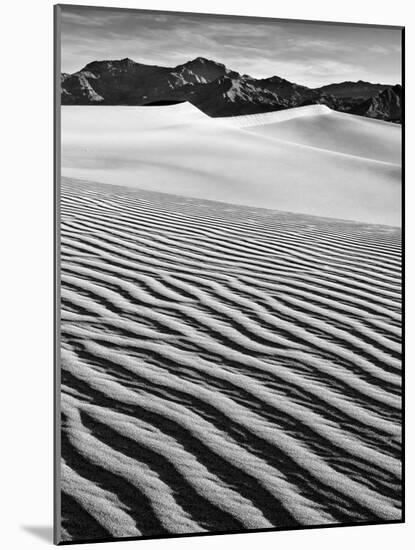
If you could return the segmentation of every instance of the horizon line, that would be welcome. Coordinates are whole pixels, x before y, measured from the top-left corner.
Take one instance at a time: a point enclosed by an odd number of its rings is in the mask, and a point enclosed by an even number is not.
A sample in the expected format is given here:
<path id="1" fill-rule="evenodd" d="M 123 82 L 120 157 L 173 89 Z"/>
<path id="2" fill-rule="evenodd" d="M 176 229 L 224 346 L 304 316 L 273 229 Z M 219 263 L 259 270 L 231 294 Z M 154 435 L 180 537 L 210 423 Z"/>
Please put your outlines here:
<path id="1" fill-rule="evenodd" d="M 174 68 L 179 67 L 200 59 L 212 62 L 219 65 L 223 65 L 226 69 L 237 73 L 241 76 L 247 76 L 256 80 L 262 80 L 272 78 L 274 77 L 281 78 L 293 84 L 297 84 L 310 89 L 318 89 L 337 84 L 352 83 L 357 83 L 361 82 L 375 85 L 379 85 L 391 87 L 397 86 L 402 86 L 402 82 L 389 83 L 373 82 L 372 81 L 359 79 L 355 80 L 348 80 L 333 82 L 319 86 L 313 87 L 286 79 L 286 78 L 275 74 L 265 77 L 253 77 L 246 73 L 242 74 L 237 71 L 230 69 L 223 63 L 205 57 L 200 55 L 192 59 L 174 66 L 164 65 L 153 65 L 149 63 L 144 63 L 138 62 L 128 56 L 118 59 L 102 59 L 100 60 L 96 59 L 87 63 L 84 67 L 72 73 L 61 69 L 60 74 L 66 74 L 73 75 L 83 71 L 86 67 L 92 63 L 96 63 L 120 61 L 131 61 L 139 65 L 154 67 L 175 69 Z"/>

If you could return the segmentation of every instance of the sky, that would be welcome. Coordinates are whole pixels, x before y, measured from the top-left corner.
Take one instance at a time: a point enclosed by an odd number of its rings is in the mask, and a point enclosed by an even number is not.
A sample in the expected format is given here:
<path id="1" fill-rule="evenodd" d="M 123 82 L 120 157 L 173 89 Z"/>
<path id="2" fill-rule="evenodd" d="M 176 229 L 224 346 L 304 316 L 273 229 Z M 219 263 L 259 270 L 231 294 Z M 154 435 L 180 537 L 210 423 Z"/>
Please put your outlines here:
<path id="1" fill-rule="evenodd" d="M 393 84 L 401 83 L 401 33 L 400 29 L 299 22 L 295 21 L 215 15 L 189 14 L 174 12 L 107 10 L 74 6 L 62 6 L 61 45 L 62 71 L 72 73 L 82 69 L 88 63 L 95 60 L 121 59 L 128 57 L 137 62 L 172 67 L 200 56 L 223 63 L 230 69 L 259 78 L 277 75 L 299 84 L 315 87 L 334 82 L 363 80 L 376 83 Z"/>

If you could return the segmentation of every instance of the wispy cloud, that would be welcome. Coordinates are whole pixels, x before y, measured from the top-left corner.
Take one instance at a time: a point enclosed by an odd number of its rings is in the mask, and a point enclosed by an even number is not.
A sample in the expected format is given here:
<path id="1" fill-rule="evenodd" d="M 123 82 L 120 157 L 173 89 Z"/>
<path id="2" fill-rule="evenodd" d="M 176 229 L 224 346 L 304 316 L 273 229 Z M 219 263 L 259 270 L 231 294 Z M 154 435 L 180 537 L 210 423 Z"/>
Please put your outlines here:
<path id="1" fill-rule="evenodd" d="M 76 6 L 65 6 L 62 12 L 62 69 L 67 72 L 77 71 L 94 59 L 118 59 L 126 56 L 144 63 L 174 66 L 200 55 L 225 63 L 229 68 L 258 77 L 270 76 L 275 74 L 311 86 L 317 86 L 335 81 L 363 79 L 394 83 L 400 81 L 400 30 L 392 29 L 318 24 L 266 19 L 174 13 L 109 10 L 101 10 Z"/>

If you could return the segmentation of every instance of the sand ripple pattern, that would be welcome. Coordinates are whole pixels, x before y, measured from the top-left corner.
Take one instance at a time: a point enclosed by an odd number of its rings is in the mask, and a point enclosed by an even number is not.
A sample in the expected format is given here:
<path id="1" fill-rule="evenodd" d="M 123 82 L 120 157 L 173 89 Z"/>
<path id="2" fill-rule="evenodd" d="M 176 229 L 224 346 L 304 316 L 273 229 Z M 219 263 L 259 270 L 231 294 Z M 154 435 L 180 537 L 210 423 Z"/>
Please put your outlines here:
<path id="1" fill-rule="evenodd" d="M 61 202 L 61 262 L 62 540 L 232 531 L 374 521 L 392 521 L 401 519 L 401 311 L 400 307 L 401 249 L 399 229 L 212 202 L 63 178 Z"/>

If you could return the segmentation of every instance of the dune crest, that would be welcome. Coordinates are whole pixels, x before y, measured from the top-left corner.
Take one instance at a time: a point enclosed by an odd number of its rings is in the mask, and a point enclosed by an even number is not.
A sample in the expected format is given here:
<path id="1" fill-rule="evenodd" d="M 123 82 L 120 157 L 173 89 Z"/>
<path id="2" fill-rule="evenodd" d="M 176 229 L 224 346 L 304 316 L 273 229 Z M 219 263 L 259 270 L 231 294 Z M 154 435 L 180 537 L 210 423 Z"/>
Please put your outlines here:
<path id="1" fill-rule="evenodd" d="M 400 222 L 400 193 L 396 190 L 400 185 L 400 134 L 398 126 L 349 115 L 330 112 L 323 106 L 312 106 L 263 115 L 258 118 L 240 117 L 222 119 L 211 119 L 189 104 L 167 106 L 135 107 L 66 106 L 62 108 L 62 172 L 64 176 L 86 179 L 213 200 L 296 212 L 398 226 Z M 248 126 L 236 127 L 239 118 L 250 121 Z"/>
<path id="2" fill-rule="evenodd" d="M 247 115 L 243 115 L 231 117 L 217 118 L 216 120 L 226 122 L 237 127 L 247 127 L 259 125 L 270 124 L 303 117 L 321 115 L 327 115 L 333 112 L 330 108 L 325 105 L 310 105 L 306 106 L 298 107 L 272 112 Z"/>
<path id="3" fill-rule="evenodd" d="M 234 117 L 228 121 L 232 126 L 246 129 L 257 134 L 300 145 L 312 147 L 337 153 L 345 154 L 369 160 L 400 165 L 401 159 L 401 126 L 382 121 L 334 111 L 323 105 L 313 105 L 294 109 L 261 115 L 251 115 L 244 117 Z"/>

